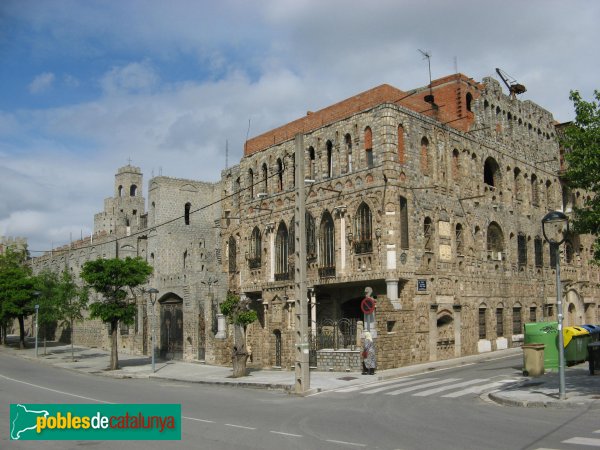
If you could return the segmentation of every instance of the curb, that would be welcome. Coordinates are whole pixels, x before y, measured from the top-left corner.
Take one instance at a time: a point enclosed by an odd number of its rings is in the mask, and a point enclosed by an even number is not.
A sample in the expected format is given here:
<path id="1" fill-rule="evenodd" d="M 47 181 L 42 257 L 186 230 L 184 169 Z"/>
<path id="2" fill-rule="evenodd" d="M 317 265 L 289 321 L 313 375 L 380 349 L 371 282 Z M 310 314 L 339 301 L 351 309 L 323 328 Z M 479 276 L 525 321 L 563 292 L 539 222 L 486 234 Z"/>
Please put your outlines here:
<path id="1" fill-rule="evenodd" d="M 600 401 L 596 400 L 584 401 L 554 400 L 544 401 L 520 400 L 504 397 L 493 392 L 486 395 L 492 401 L 503 406 L 531 408 L 544 408 L 561 409 L 580 408 L 587 405 L 590 409 L 600 409 Z"/>
<path id="2" fill-rule="evenodd" d="M 270 390 L 279 391 L 290 392 L 293 390 L 293 386 L 289 384 L 265 383 L 237 382 L 233 382 L 213 380 L 187 380 L 171 377 L 159 377 L 150 375 L 147 379 L 161 380 L 184 383 L 200 384 L 224 386 L 239 388 L 249 388 Z"/>

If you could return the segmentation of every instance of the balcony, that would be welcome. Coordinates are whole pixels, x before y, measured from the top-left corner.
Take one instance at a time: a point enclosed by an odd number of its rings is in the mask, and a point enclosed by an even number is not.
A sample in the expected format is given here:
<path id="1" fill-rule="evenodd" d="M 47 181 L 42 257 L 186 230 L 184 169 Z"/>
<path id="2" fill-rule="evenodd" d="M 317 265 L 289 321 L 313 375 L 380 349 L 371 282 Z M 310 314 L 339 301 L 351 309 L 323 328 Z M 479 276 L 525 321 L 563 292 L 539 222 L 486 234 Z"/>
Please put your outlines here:
<path id="1" fill-rule="evenodd" d="M 357 254 L 372 253 L 373 249 L 373 247 L 372 240 L 367 240 L 363 241 L 358 241 L 354 242 L 354 250 L 355 254 Z"/>
<path id="2" fill-rule="evenodd" d="M 261 267 L 261 258 L 249 258 L 248 261 L 248 265 L 250 269 L 260 269 Z"/>
<path id="3" fill-rule="evenodd" d="M 334 278 L 336 275 L 336 270 L 335 266 L 330 266 L 332 267 L 319 267 L 318 269 L 319 277 L 322 278 Z"/>

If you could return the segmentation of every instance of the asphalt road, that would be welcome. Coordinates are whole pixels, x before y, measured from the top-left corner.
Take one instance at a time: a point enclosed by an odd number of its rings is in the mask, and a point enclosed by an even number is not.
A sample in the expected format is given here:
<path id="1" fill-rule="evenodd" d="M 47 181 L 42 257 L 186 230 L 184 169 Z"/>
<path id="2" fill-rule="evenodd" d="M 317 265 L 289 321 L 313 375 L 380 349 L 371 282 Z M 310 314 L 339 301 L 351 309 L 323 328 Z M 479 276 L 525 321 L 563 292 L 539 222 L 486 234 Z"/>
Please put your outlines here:
<path id="1" fill-rule="evenodd" d="M 479 393 L 461 393 L 472 386 L 507 380 L 518 375 L 520 366 L 519 357 L 505 358 L 385 382 L 373 382 L 366 376 L 366 384 L 350 391 L 327 392 L 304 398 L 293 397 L 281 392 L 139 379 L 114 379 L 107 377 L 86 375 L 0 353 L 0 430 L 4 430 L 0 447 L 20 449 L 40 448 L 47 449 L 88 448 L 117 449 L 187 448 L 202 449 L 342 449 L 346 448 L 395 449 L 563 449 L 572 450 L 589 448 L 600 436 L 599 412 L 583 409 L 533 409 L 504 407 L 481 399 Z M 127 441 L 48 441 L 42 442 L 8 441 L 9 405 L 13 403 L 180 403 L 182 407 L 182 440 L 169 442 Z"/>

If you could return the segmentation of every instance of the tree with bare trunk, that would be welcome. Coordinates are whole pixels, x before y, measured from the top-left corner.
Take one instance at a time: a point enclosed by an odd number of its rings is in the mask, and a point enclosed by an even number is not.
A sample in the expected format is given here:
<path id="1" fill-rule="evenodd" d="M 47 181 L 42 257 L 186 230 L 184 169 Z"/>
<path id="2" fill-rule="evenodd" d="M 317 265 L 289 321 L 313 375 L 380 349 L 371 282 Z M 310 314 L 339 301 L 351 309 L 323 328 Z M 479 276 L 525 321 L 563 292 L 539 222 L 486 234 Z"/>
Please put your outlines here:
<path id="1" fill-rule="evenodd" d="M 27 255 L 27 250 L 14 250 L 9 247 L 0 256 L 0 323 L 2 326 L 2 334 L 6 345 L 6 328 L 11 321 L 16 318 L 19 324 L 19 332 L 20 336 L 19 345 L 21 349 L 25 348 L 25 318 L 34 312 L 34 304 L 35 294 L 34 279 L 31 275 L 31 271 L 30 267 L 26 265 Z"/>
<path id="2" fill-rule="evenodd" d="M 250 299 L 247 298 L 241 299 L 240 296 L 232 292 L 228 292 L 226 300 L 220 306 L 221 311 L 233 326 L 234 332 L 234 339 L 232 351 L 233 378 L 246 376 L 246 364 L 249 356 L 246 345 L 246 330 L 248 325 L 257 320 L 258 316 L 256 311 L 250 309 Z"/>
<path id="3" fill-rule="evenodd" d="M 90 305 L 90 318 L 97 318 L 110 325 L 111 337 L 111 349 L 110 370 L 118 370 L 118 327 L 120 322 L 129 325 L 134 323 L 136 311 L 136 304 L 130 300 L 134 295 L 134 289 L 141 285 L 146 283 L 153 270 L 152 266 L 140 258 L 132 258 L 128 257 L 124 259 L 99 259 L 86 262 L 83 266 L 80 277 L 93 289 L 103 297 L 101 300 Z"/>

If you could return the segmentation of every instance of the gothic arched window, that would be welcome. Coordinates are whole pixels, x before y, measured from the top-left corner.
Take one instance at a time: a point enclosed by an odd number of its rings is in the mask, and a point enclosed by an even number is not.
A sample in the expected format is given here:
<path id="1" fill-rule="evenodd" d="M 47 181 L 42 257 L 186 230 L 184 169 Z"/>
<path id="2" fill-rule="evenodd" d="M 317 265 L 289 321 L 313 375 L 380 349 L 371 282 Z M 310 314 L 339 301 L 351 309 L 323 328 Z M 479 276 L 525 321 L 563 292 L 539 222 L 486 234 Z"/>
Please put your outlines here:
<path id="1" fill-rule="evenodd" d="M 354 224 L 355 234 L 354 238 L 355 254 L 369 253 L 372 252 L 372 218 L 371 211 L 368 205 L 363 202 L 358 208 L 355 218 Z"/>

